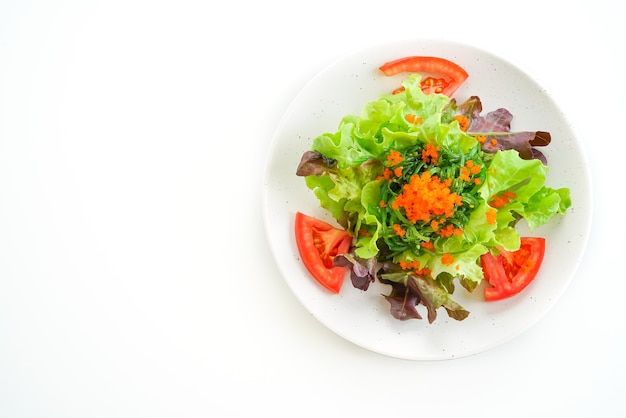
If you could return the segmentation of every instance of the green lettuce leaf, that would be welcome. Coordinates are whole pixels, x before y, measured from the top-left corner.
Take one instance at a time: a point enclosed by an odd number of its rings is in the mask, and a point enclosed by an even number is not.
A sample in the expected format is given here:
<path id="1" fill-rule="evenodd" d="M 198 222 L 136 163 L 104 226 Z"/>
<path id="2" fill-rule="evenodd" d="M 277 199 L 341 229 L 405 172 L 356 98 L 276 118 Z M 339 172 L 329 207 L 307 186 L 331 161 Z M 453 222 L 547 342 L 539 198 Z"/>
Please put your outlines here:
<path id="1" fill-rule="evenodd" d="M 525 219 L 531 231 L 546 223 L 556 214 L 563 214 L 571 205 L 570 191 L 566 188 L 555 190 L 545 186 L 546 176 L 549 169 L 538 159 L 530 160 L 522 159 L 516 151 L 512 150 L 496 152 L 489 167 L 485 181 L 479 192 L 485 201 L 489 202 L 497 195 L 507 191 L 515 192 L 515 197 L 509 204 L 498 210 L 498 223 L 502 229 L 510 224 L 517 216 Z"/>

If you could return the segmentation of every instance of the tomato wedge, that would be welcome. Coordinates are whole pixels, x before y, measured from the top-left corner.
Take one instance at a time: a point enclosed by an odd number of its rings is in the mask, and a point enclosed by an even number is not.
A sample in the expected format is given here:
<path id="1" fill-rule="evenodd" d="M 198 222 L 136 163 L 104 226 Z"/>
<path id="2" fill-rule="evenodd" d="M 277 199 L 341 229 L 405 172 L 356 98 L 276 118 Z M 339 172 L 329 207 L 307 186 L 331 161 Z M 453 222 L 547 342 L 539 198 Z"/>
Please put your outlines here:
<path id="1" fill-rule="evenodd" d="M 421 84 L 422 90 L 426 93 L 440 93 L 451 97 L 456 91 L 469 76 L 467 72 L 460 66 L 453 62 L 443 58 L 427 56 L 410 56 L 385 63 L 379 68 L 386 76 L 393 76 L 398 74 L 407 72 L 414 73 L 421 73 L 423 77 Z"/>
<path id="2" fill-rule="evenodd" d="M 334 293 L 338 293 L 343 283 L 347 269 L 343 267 L 333 266 L 333 260 L 336 255 L 345 253 L 349 251 L 352 239 L 348 233 L 316 218 L 297 212 L 295 220 L 295 233 L 297 246 L 304 265 L 314 278 L 323 286 Z"/>
<path id="3" fill-rule="evenodd" d="M 494 301 L 504 299 L 518 294 L 532 282 L 536 276 L 542 263 L 545 252 L 545 238 L 523 237 L 521 241 L 520 249 L 514 252 L 509 252 L 502 249 L 501 253 L 495 256 L 489 252 L 481 256 L 481 261 L 483 270 L 485 277 L 492 286 L 484 289 L 484 296 L 487 301 Z"/>

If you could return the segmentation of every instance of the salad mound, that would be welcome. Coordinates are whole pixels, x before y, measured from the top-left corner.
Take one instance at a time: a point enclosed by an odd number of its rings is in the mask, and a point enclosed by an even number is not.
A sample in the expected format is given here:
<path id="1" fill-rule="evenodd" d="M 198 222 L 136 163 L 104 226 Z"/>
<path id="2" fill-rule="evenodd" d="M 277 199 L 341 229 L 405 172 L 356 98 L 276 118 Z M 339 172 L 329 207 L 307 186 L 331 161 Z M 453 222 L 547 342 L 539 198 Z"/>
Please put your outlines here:
<path id="1" fill-rule="evenodd" d="M 423 93 L 420 74 L 412 74 L 405 80 L 398 94 L 385 94 L 366 104 L 361 114 L 344 116 L 335 133 L 325 133 L 315 138 L 310 149 L 303 154 L 296 172 L 317 197 L 320 203 L 352 237 L 350 251 L 334 256 L 334 265 L 348 268 L 353 286 L 364 291 L 376 280 L 391 286 L 391 292 L 384 296 L 389 302 L 391 315 L 400 320 L 422 318 L 416 307 L 421 304 L 427 308 L 429 323 L 434 321 L 441 306 L 453 319 L 464 320 L 470 313 L 452 299 L 456 283 L 471 293 L 485 278 L 480 257 L 486 254 L 520 250 L 521 237 L 515 227 L 518 222 L 525 221 L 531 231 L 547 222 L 557 214 L 564 214 L 571 204 L 569 188 L 554 189 L 546 186 L 547 159 L 537 148 L 550 144 L 550 133 L 540 131 L 511 132 L 512 113 L 502 108 L 483 115 L 481 100 L 475 95 L 460 104 L 444 94 Z"/>

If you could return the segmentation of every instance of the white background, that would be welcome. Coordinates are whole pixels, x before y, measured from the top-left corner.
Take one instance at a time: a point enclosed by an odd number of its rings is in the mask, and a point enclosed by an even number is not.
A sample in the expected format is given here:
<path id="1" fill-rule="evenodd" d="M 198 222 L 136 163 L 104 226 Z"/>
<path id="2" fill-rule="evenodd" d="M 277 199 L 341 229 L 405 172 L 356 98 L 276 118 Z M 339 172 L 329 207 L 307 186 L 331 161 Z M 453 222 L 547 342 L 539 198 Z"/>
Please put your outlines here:
<path id="1" fill-rule="evenodd" d="M 626 415 L 623 399 L 626 340 L 624 268 L 623 175 L 624 24 L 619 3 L 606 0 L 549 2 L 457 1 L 440 2 L 396 1 L 223 2 L 189 1 L 14 1 L 0 0 L 0 417 L 239 417 L 287 415 L 310 417 L 426 415 L 497 417 L 609 417 Z M 326 329 L 299 304 L 279 274 L 265 237 L 261 203 L 262 177 L 272 135 L 289 104 L 312 76 L 343 55 L 375 43 L 410 38 L 431 38 L 465 42 L 500 55 L 528 70 L 550 92 L 574 127 L 588 155 L 594 190 L 594 220 L 587 253 L 572 283 L 555 307 L 534 327 L 508 343 L 474 356 L 449 361 L 421 362 L 392 359 L 355 346 Z"/>

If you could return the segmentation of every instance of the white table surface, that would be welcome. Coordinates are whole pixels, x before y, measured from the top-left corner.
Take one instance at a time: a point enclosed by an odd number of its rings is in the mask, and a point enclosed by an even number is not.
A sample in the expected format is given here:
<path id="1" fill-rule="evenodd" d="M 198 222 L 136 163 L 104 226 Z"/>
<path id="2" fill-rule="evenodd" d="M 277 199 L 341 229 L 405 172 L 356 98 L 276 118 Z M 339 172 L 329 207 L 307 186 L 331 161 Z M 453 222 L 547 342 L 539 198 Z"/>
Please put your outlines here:
<path id="1" fill-rule="evenodd" d="M 610 417 L 626 415 L 623 399 L 626 341 L 624 262 L 623 175 L 624 23 L 619 3 L 606 0 L 579 2 L 526 1 L 516 4 L 499 1 L 443 2 L 390 1 L 240 2 L 107 0 L 1 1 L 0 13 L 0 417 L 252 417 L 256 416 L 355 417 L 415 416 Z M 547 88 L 572 123 L 588 154 L 594 190 L 594 221 L 586 255 L 571 285 L 553 309 L 536 325 L 508 343 L 477 355 L 448 361 L 423 362 L 394 359 L 359 348 L 321 325 L 294 297 L 280 275 L 267 244 L 261 213 L 262 175 L 272 135 L 289 104 L 312 76 L 342 55 L 375 43 L 410 38 L 431 38 L 465 42 L 521 64 Z"/>

